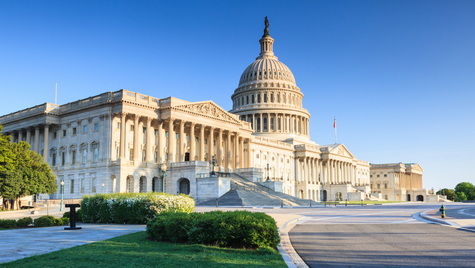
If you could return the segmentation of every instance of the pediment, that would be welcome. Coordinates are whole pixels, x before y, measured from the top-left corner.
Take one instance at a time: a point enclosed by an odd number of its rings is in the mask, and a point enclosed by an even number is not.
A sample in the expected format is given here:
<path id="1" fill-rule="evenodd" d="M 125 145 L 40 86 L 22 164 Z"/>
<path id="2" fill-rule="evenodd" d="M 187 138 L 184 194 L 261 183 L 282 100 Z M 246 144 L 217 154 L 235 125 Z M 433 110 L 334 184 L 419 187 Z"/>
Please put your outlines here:
<path id="1" fill-rule="evenodd" d="M 329 153 L 345 157 L 350 158 L 355 158 L 355 156 L 342 144 L 337 144 L 339 145 L 329 147 Z"/>
<path id="2" fill-rule="evenodd" d="M 211 101 L 204 102 L 200 102 L 181 105 L 175 106 L 173 107 L 174 109 L 199 115 L 207 116 L 219 120 L 224 121 L 235 124 L 241 124 L 240 120 L 236 118 L 237 116 L 229 113 L 218 105 Z"/>

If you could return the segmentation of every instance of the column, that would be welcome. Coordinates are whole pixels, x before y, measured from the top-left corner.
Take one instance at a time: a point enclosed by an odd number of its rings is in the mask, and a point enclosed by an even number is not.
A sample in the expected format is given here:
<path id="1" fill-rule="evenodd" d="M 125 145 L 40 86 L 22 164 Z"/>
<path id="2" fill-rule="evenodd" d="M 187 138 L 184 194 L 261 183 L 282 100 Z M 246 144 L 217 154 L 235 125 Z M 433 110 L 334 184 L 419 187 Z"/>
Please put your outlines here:
<path id="1" fill-rule="evenodd" d="M 193 122 L 191 122 L 190 129 L 190 161 L 195 161 L 195 148 L 196 144 L 195 139 L 195 123 Z"/>
<path id="2" fill-rule="evenodd" d="M 23 131 L 21 128 L 18 132 L 18 142 L 21 142 L 23 137 Z"/>
<path id="3" fill-rule="evenodd" d="M 200 127 L 199 144 L 200 144 L 199 161 L 205 161 L 204 156 L 205 151 L 204 134 L 205 126 L 202 124 Z"/>
<path id="4" fill-rule="evenodd" d="M 170 118 L 169 122 L 168 131 L 168 162 L 175 162 L 176 158 L 175 156 L 176 152 L 176 135 L 174 131 L 174 123 L 175 119 Z"/>
<path id="5" fill-rule="evenodd" d="M 160 120 L 158 123 L 158 140 L 156 146 L 157 153 L 157 162 L 162 163 L 167 162 L 165 161 L 164 152 L 165 148 L 167 147 L 166 142 L 165 132 L 164 125 L 165 120 Z"/>
<path id="6" fill-rule="evenodd" d="M 233 165 L 232 167 L 234 171 L 235 173 L 235 171 L 238 167 L 239 166 L 238 163 L 240 155 L 239 152 L 239 137 L 237 132 L 235 132 L 234 135 L 234 142 L 233 159 Z"/>
<path id="7" fill-rule="evenodd" d="M 231 145 L 231 132 L 232 131 L 228 130 L 227 137 L 226 149 L 225 160 L 225 166 L 227 170 L 228 173 L 229 171 L 228 169 L 232 166 L 231 163 L 230 159 L 232 159 L 232 161 L 234 161 L 234 157 L 232 156 Z"/>
<path id="8" fill-rule="evenodd" d="M 125 153 L 126 147 L 125 143 L 126 139 L 126 113 L 122 113 L 121 116 L 121 121 L 120 126 L 121 124 L 120 135 L 120 157 L 121 159 L 125 159 Z"/>
<path id="9" fill-rule="evenodd" d="M 222 165 L 222 139 L 223 129 L 218 129 L 217 152 L 217 163 L 220 168 Z"/>
<path id="10" fill-rule="evenodd" d="M 26 136 L 26 140 L 31 146 L 31 131 L 29 128 L 25 131 L 27 131 Z"/>
<path id="11" fill-rule="evenodd" d="M 256 118 L 255 114 L 252 114 L 252 128 L 254 132 L 257 132 L 257 127 Z"/>
<path id="12" fill-rule="evenodd" d="M 251 167 L 251 148 L 250 139 L 246 139 L 247 143 L 247 152 L 246 167 L 249 168 Z"/>
<path id="13" fill-rule="evenodd" d="M 48 141 L 49 143 L 49 125 L 47 122 L 44 127 L 44 144 L 43 157 L 45 162 L 49 161 L 48 160 L 48 156 L 49 146 Z"/>
<path id="14" fill-rule="evenodd" d="M 211 161 L 213 157 L 214 153 L 214 148 L 213 144 L 214 138 L 214 128 L 212 127 L 210 127 L 210 130 L 208 144 L 209 148 L 208 149 L 208 161 Z"/>
<path id="15" fill-rule="evenodd" d="M 183 120 L 181 120 L 179 126 L 179 143 L 178 141 L 179 146 L 178 151 L 177 149 L 179 155 L 178 156 L 178 162 L 180 162 L 184 161 L 184 157 L 186 152 L 185 142 L 186 144 L 186 136 L 184 131 L 185 121 Z"/>
<path id="16" fill-rule="evenodd" d="M 39 126 L 35 126 L 35 135 L 34 148 L 34 152 L 35 150 L 38 154 L 39 152 Z M 13 139 L 13 134 L 12 137 Z"/>
<path id="17" fill-rule="evenodd" d="M 261 112 L 259 115 L 260 117 L 260 121 L 259 132 L 262 132 L 263 130 L 263 117 Z"/>
<path id="18" fill-rule="evenodd" d="M 153 158 L 153 144 L 152 139 L 154 131 L 153 130 L 151 126 L 152 118 L 147 117 L 146 120 L 146 142 L 145 147 L 146 153 L 146 157 L 145 161 L 147 162 L 151 162 Z"/>
<path id="19" fill-rule="evenodd" d="M 138 152 L 139 147 L 138 143 L 139 137 L 139 116 L 136 114 L 135 113 L 134 120 L 134 134 L 133 143 L 133 156 L 134 164 L 138 164 L 139 163 L 138 158 L 139 160 L 139 150 Z"/>

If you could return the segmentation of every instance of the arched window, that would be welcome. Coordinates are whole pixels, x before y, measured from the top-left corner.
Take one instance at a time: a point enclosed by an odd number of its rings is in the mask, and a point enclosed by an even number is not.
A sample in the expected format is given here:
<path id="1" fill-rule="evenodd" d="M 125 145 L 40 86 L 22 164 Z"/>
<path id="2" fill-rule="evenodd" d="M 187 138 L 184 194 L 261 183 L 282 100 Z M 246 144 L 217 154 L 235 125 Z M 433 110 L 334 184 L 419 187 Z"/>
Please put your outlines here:
<path id="1" fill-rule="evenodd" d="M 145 176 L 141 176 L 140 178 L 139 185 L 139 192 L 142 193 L 146 192 L 147 184 L 147 180 Z"/>
<path id="2" fill-rule="evenodd" d="M 93 158 L 92 162 L 95 163 L 99 162 L 98 161 L 99 155 L 99 143 L 97 141 L 93 141 L 91 144 L 91 149 L 93 153 Z"/>

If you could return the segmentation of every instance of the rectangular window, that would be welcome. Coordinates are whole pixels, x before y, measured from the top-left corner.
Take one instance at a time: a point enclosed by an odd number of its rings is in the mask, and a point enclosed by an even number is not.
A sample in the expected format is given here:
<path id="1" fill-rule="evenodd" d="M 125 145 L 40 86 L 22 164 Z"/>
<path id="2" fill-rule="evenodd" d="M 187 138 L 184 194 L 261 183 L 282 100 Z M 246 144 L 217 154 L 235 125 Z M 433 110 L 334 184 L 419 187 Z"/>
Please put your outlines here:
<path id="1" fill-rule="evenodd" d="M 134 131 L 135 129 L 135 125 L 130 125 L 130 131 Z"/>
<path id="2" fill-rule="evenodd" d="M 56 166 L 56 153 L 53 153 L 52 156 L 52 166 Z"/>
<path id="3" fill-rule="evenodd" d="M 53 139 L 56 139 L 57 137 L 57 132 L 53 132 Z"/>
<path id="4" fill-rule="evenodd" d="M 71 164 L 73 164 L 73 166 L 76 162 L 76 151 L 72 151 L 71 154 L 71 159 L 72 157 Z"/>
<path id="5" fill-rule="evenodd" d="M 158 152 L 155 151 L 154 154 L 154 162 L 157 163 L 158 163 Z"/>
<path id="6" fill-rule="evenodd" d="M 142 162 L 145 162 L 146 158 L 146 150 L 142 150 Z"/>
<path id="7" fill-rule="evenodd" d="M 95 132 L 99 131 L 99 123 L 94 123 L 94 130 Z"/>
<path id="8" fill-rule="evenodd" d="M 70 182 L 70 193 L 73 194 L 74 192 L 74 179 L 71 179 Z"/>
<path id="9" fill-rule="evenodd" d="M 60 155 L 61 153 L 61 166 L 64 166 L 65 164 L 65 152 L 61 152 Z"/>
<path id="10" fill-rule="evenodd" d="M 63 129 L 62 131 L 62 135 L 64 138 L 67 134 L 67 133 L 66 129 Z"/>
<path id="11" fill-rule="evenodd" d="M 95 174 L 91 174 L 91 189 L 92 193 L 96 193 L 97 191 L 96 183 L 96 179 Z"/>
<path id="12" fill-rule="evenodd" d="M 87 134 L 88 130 L 88 125 L 84 125 L 82 129 L 83 134 Z"/>
<path id="13" fill-rule="evenodd" d="M 118 122 L 117 125 L 117 129 L 121 129 L 121 122 Z"/>
<path id="14" fill-rule="evenodd" d="M 158 136 L 159 132 L 158 133 L 158 129 L 154 129 L 154 135 L 157 136 Z"/>
<path id="15" fill-rule="evenodd" d="M 80 193 L 85 193 L 85 180 L 86 179 L 82 178 L 80 180 Z"/>
<path id="16" fill-rule="evenodd" d="M 130 149 L 129 156 L 129 160 L 132 161 L 133 161 L 134 157 L 134 150 L 132 149 Z"/>
<path id="17" fill-rule="evenodd" d="M 120 157 L 120 147 L 116 147 L 116 158 L 119 159 Z"/>
<path id="18" fill-rule="evenodd" d="M 77 130 L 74 126 L 74 128 L 72 128 L 72 135 L 76 135 L 77 134 Z"/>
<path id="19" fill-rule="evenodd" d="M 95 163 L 99 162 L 98 161 L 99 152 L 98 147 L 94 147 L 93 150 L 93 162 Z"/>
<path id="20" fill-rule="evenodd" d="M 85 149 L 83 150 L 82 151 L 81 164 L 86 164 L 87 158 L 87 150 Z"/>

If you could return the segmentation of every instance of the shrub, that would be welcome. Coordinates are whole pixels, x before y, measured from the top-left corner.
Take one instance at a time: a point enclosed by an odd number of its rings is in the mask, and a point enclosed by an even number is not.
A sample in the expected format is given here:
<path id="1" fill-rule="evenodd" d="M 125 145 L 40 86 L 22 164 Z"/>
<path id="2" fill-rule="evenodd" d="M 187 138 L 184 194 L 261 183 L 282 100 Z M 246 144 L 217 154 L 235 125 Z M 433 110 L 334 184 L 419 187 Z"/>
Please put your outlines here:
<path id="1" fill-rule="evenodd" d="M 33 219 L 30 217 L 23 217 L 25 218 L 18 219 L 17 222 L 17 226 L 20 227 L 27 227 L 31 224 L 33 223 Z"/>
<path id="2" fill-rule="evenodd" d="M 79 210 L 76 210 L 76 222 L 82 222 L 82 214 L 81 209 L 77 209 Z M 70 217 L 70 212 L 68 211 L 64 213 L 63 214 L 62 218 L 68 218 L 68 222 Z"/>
<path id="3" fill-rule="evenodd" d="M 47 227 L 54 226 L 55 224 L 55 220 L 56 218 L 52 216 L 42 216 L 34 220 L 34 223 L 35 227 Z"/>
<path id="4" fill-rule="evenodd" d="M 17 227 L 17 221 L 12 219 L 0 219 L 0 228 L 4 229 L 8 229 Z"/>
<path id="5" fill-rule="evenodd" d="M 147 223 L 147 234 L 151 239 L 160 241 L 181 242 L 215 245 L 222 247 L 241 248 L 249 248 L 253 249 L 265 247 L 276 248 L 280 240 L 277 226 L 275 220 L 270 216 L 264 213 L 255 213 L 244 211 L 234 211 L 228 212 L 215 211 L 211 212 L 186 214 L 184 213 L 164 213 L 158 216 Z"/>
<path id="6" fill-rule="evenodd" d="M 82 201 L 81 205 L 82 217 L 82 222 L 101 223 L 118 223 L 143 224 L 147 222 L 158 214 L 169 211 L 174 212 L 182 212 L 189 213 L 194 210 L 194 200 L 190 197 L 186 195 L 174 195 L 163 193 L 113 193 L 111 194 L 99 194 L 92 196 L 85 196 Z"/>

